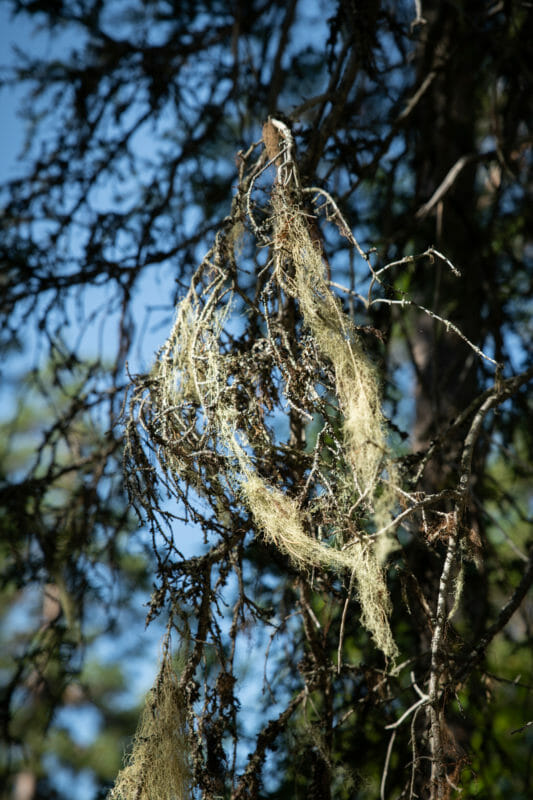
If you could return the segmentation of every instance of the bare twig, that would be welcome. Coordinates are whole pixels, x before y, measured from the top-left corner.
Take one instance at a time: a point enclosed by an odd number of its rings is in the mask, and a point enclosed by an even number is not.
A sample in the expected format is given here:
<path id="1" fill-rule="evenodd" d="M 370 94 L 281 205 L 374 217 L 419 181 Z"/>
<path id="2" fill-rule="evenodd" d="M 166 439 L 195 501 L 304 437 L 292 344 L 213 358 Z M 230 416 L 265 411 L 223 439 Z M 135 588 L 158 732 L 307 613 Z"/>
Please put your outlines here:
<path id="1" fill-rule="evenodd" d="M 511 549 L 520 560 L 526 563 L 528 562 L 528 556 L 518 547 L 504 527 L 498 520 L 494 514 L 490 513 L 486 507 L 476 495 L 472 495 L 473 500 L 480 511 L 490 522 L 491 525 L 498 529 Z"/>
<path id="2" fill-rule="evenodd" d="M 345 624 L 348 609 L 352 593 L 356 578 L 355 570 L 352 570 L 349 586 L 343 609 L 343 610 L 339 635 L 339 640 L 337 656 L 338 661 L 337 668 L 337 673 L 340 674 L 342 662 L 342 648 L 344 636 Z"/>
<path id="3" fill-rule="evenodd" d="M 531 720 L 519 728 L 516 729 L 511 731 L 511 735 L 522 732 L 533 725 L 533 720 Z"/>
<path id="4" fill-rule="evenodd" d="M 431 310 L 407 298 L 396 300 L 385 298 L 376 298 L 370 301 L 369 305 L 381 304 L 396 305 L 402 307 L 413 307 L 429 316 L 433 319 L 443 324 L 447 330 L 451 330 L 469 346 L 480 358 L 485 360 L 497 367 L 499 366 L 498 362 L 488 356 L 478 347 L 465 336 L 460 329 L 449 320 L 442 317 Z"/>
<path id="5" fill-rule="evenodd" d="M 431 775 L 431 800 L 444 800 L 445 794 L 445 771 L 441 724 L 440 697 L 441 651 L 446 620 L 446 607 L 448 591 L 452 577 L 452 568 L 456 555 L 458 535 L 456 519 L 455 528 L 449 535 L 446 555 L 440 579 L 434 630 L 431 643 L 431 659 L 429 689 L 430 733 L 430 745 L 432 758 Z"/>
<path id="6" fill-rule="evenodd" d="M 385 727 L 386 730 L 394 730 L 400 726 L 414 711 L 422 705 L 427 703 L 429 699 L 429 695 L 425 694 L 417 700 L 414 704 L 407 709 L 397 721 L 386 726 Z"/>
<path id="7" fill-rule="evenodd" d="M 246 768 L 236 788 L 231 796 L 231 800 L 242 800 L 256 794 L 250 794 L 251 787 L 257 788 L 262 765 L 265 759 L 267 750 L 271 748 L 278 735 L 283 731 L 298 705 L 305 699 L 307 690 L 303 688 L 289 703 L 276 719 L 270 720 L 257 737 L 255 750 L 249 757 Z"/>
<path id="8" fill-rule="evenodd" d="M 414 0 L 415 7 L 416 13 L 416 18 L 412 21 L 411 26 L 411 30 L 412 30 L 419 25 L 425 25 L 427 21 L 422 14 L 422 5 L 420 0 Z"/>
<path id="9" fill-rule="evenodd" d="M 417 685 L 413 672 L 411 672 L 412 685 L 419 697 L 417 701 L 404 712 L 396 722 L 385 726 L 385 730 L 392 730 L 392 734 L 388 745 L 385 762 L 383 770 L 380 791 L 380 796 L 381 800 L 385 800 L 385 791 L 386 781 L 390 760 L 395 739 L 398 728 L 413 714 L 413 725 L 417 715 L 421 707 L 429 702 L 429 695 L 423 692 Z M 412 786 L 414 781 L 414 772 L 416 761 L 416 745 L 413 731 L 412 733 L 413 749 L 414 749 L 413 758 L 413 774 L 411 780 Z"/>
<path id="10" fill-rule="evenodd" d="M 437 447 L 449 438 L 453 431 L 462 426 L 475 411 L 491 396 L 498 395 L 500 403 L 516 392 L 521 386 L 529 381 L 533 376 L 533 366 L 523 373 L 504 380 L 499 380 L 495 384 L 473 400 L 450 424 L 443 433 L 432 441 L 425 454 L 413 479 L 413 484 L 417 484 L 429 459 Z"/>
<path id="11" fill-rule="evenodd" d="M 446 489 L 441 492 L 423 497 L 420 501 L 415 501 L 413 505 L 401 512 L 388 523 L 376 532 L 375 536 L 381 535 L 395 528 L 407 518 L 417 511 L 429 507 L 437 505 L 445 499 L 455 497 L 457 491 L 453 489 Z M 405 495 L 407 493 L 401 493 Z"/>
<path id="12" fill-rule="evenodd" d="M 521 579 L 519 584 L 510 598 L 501 610 L 495 622 L 489 627 L 476 646 L 471 649 L 468 656 L 465 661 L 454 676 L 454 681 L 459 684 L 464 681 L 473 669 L 482 659 L 488 646 L 493 639 L 505 626 L 513 614 L 518 608 L 522 602 L 525 596 L 533 584 L 533 547 L 529 555 L 527 567 Z"/>
<path id="13" fill-rule="evenodd" d="M 327 218 L 335 221 L 341 234 L 346 237 L 355 248 L 361 257 L 367 264 L 374 275 L 368 254 L 362 249 L 333 198 L 328 192 L 320 187 L 307 187 L 303 189 L 303 193 L 308 193 L 322 195 L 326 201 L 326 207 L 330 205 L 332 212 L 332 216 Z"/>
<path id="14" fill-rule="evenodd" d="M 380 800 L 385 800 L 385 793 L 386 783 L 390 761 L 391 756 L 394 743 L 396 736 L 396 730 L 393 730 L 388 744 L 386 756 L 382 774 L 380 789 Z"/>
<path id="15" fill-rule="evenodd" d="M 418 210 L 415 215 L 417 219 L 424 219 L 439 203 L 450 189 L 452 188 L 460 173 L 468 164 L 493 159 L 498 156 L 497 151 L 491 150 L 480 153 L 473 153 L 460 157 L 450 169 L 445 177 L 430 199 L 422 206 Z"/>
<path id="16" fill-rule="evenodd" d="M 453 185 L 458 176 L 465 166 L 475 160 L 478 156 L 470 154 L 460 157 L 448 172 L 443 180 L 430 199 L 422 206 L 418 210 L 415 215 L 417 219 L 421 219 L 425 218 L 444 196 Z"/>
<path id="17" fill-rule="evenodd" d="M 412 112 L 420 100 L 426 92 L 435 78 L 437 73 L 434 69 L 427 74 L 422 83 L 408 102 L 404 110 L 400 113 L 395 121 L 395 127 L 400 125 Z M 426 22 L 420 17 L 411 24 L 415 25 L 419 22 Z"/>

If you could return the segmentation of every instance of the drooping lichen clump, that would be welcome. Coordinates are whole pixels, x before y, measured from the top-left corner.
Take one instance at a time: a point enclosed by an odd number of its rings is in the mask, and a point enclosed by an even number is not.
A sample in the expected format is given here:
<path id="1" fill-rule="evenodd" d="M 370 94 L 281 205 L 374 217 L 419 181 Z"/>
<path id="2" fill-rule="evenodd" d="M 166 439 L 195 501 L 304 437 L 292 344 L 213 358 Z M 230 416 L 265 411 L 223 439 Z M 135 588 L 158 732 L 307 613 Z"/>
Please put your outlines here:
<path id="1" fill-rule="evenodd" d="M 188 754 L 188 745 L 185 718 L 185 705 L 178 683 L 177 676 L 172 666 L 170 653 L 166 651 L 155 685 L 148 693 L 129 757 L 126 764 L 117 777 L 114 787 L 108 796 L 109 800 L 191 800 L 190 786 L 191 782 Z"/>
<path id="2" fill-rule="evenodd" d="M 287 252 L 294 267 L 293 277 L 281 270 L 280 274 L 285 290 L 297 299 L 306 325 L 315 337 L 320 352 L 333 366 L 335 373 L 335 390 L 344 419 L 343 428 L 347 459 L 351 467 L 356 489 L 361 499 L 373 505 L 381 473 L 386 465 L 392 479 L 393 468 L 388 455 L 384 417 L 381 410 L 379 381 L 376 370 L 365 353 L 352 321 L 343 311 L 339 299 L 334 295 L 325 279 L 322 254 L 316 242 L 312 240 L 305 215 L 296 208 L 288 206 L 283 194 L 276 190 L 274 197 L 274 225 L 279 237 L 283 231 L 283 251 Z M 388 491 L 387 501 L 393 500 Z"/>
<path id="3" fill-rule="evenodd" d="M 266 162 L 242 183 L 231 213 L 213 248 L 201 264 L 177 310 L 176 321 L 150 375 L 149 391 L 139 403 L 139 420 L 150 437 L 162 469 L 179 497 L 192 490 L 209 509 L 219 525 L 243 516 L 238 507 L 249 510 L 253 529 L 290 559 L 299 570 L 333 570 L 355 576 L 362 621 L 383 653 L 394 659 L 396 649 L 389 626 L 390 601 L 380 556 L 387 549 L 374 532 L 388 521 L 395 499 L 396 474 L 388 454 L 386 425 L 380 406 L 380 388 L 376 370 L 365 352 L 354 325 L 333 292 L 326 275 L 322 253 L 312 233 L 293 156 L 292 142 L 282 126 L 276 136 L 266 137 L 276 169 L 276 178 L 260 224 L 252 192 Z M 237 261 L 243 216 L 247 218 L 251 234 L 270 253 L 253 293 L 240 291 Z M 257 320 L 253 333 L 240 334 L 243 315 L 249 313 Z M 289 419 L 289 432 L 285 439 L 277 432 L 282 415 Z M 137 449 L 134 431 L 127 442 L 134 456 Z"/>

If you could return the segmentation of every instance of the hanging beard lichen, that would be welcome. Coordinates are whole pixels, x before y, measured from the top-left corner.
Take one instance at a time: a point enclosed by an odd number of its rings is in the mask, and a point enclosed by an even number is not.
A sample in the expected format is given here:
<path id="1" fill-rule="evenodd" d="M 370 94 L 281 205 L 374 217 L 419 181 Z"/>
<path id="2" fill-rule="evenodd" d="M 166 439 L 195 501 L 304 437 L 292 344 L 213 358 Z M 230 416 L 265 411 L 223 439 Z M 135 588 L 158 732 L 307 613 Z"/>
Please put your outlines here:
<path id="1" fill-rule="evenodd" d="M 342 310 L 339 300 L 334 296 L 324 278 L 323 260 L 319 247 L 311 238 L 304 214 L 287 204 L 283 194 L 278 189 L 273 197 L 275 237 L 282 242 L 280 261 L 288 255 L 294 267 L 294 277 L 290 277 L 282 268 L 279 272 L 284 289 L 298 301 L 305 324 L 311 331 L 323 356 L 332 364 L 335 371 L 335 389 L 344 420 L 343 428 L 347 459 L 352 471 L 357 492 L 372 505 L 381 473 L 386 465 L 391 478 L 393 469 L 387 455 L 383 416 L 381 410 L 378 378 L 374 367 L 366 356 L 350 319 Z M 391 492 L 386 492 L 386 503 L 391 501 Z"/>
<path id="2" fill-rule="evenodd" d="M 254 474 L 243 485 L 243 494 L 259 527 L 270 542 L 286 553 L 296 566 L 307 568 L 312 567 L 354 572 L 357 583 L 357 592 L 362 611 L 362 623 L 371 633 L 377 646 L 388 656 L 392 657 L 397 653 L 388 622 L 390 602 L 382 570 L 374 552 L 370 537 L 355 537 L 346 549 L 340 550 L 325 546 L 304 532 L 301 512 L 296 503 L 281 492 L 268 486 Z"/>
<path id="3" fill-rule="evenodd" d="M 185 702 L 178 684 L 177 676 L 172 666 L 170 653 L 167 649 L 154 687 L 148 694 L 127 763 L 117 777 L 114 787 L 108 796 L 108 800 L 179 800 L 191 800 L 190 784 L 191 780 L 188 758 L 188 746 L 185 719 Z"/>
<path id="4" fill-rule="evenodd" d="M 265 154 L 247 176 L 243 173 L 231 214 L 193 279 L 189 291 L 179 305 L 173 329 L 136 401 L 127 439 L 132 461 L 140 450 L 137 421 L 150 438 L 160 465 L 178 497 L 189 503 L 189 488 L 211 509 L 216 526 L 225 525 L 230 533 L 241 523 L 243 503 L 251 515 L 252 528 L 291 560 L 299 570 L 328 570 L 355 576 L 362 622 L 386 657 L 394 658 L 397 652 L 388 623 L 390 604 L 383 568 L 386 535 L 378 532 L 390 519 L 395 500 L 396 474 L 387 452 L 385 421 L 381 412 L 379 382 L 352 323 L 326 280 L 322 252 L 312 237 L 294 158 L 292 138 L 284 126 L 271 120 L 265 127 L 265 144 L 277 172 L 269 203 L 261 205 L 251 197 L 268 164 Z M 270 254 L 264 267 L 256 267 L 257 283 L 242 291 L 236 253 L 244 217 L 256 242 Z M 289 419 L 290 433 L 284 440 L 276 430 L 282 415 Z M 306 432 L 313 428 L 314 444 Z M 241 332 L 246 317 L 252 321 Z"/>

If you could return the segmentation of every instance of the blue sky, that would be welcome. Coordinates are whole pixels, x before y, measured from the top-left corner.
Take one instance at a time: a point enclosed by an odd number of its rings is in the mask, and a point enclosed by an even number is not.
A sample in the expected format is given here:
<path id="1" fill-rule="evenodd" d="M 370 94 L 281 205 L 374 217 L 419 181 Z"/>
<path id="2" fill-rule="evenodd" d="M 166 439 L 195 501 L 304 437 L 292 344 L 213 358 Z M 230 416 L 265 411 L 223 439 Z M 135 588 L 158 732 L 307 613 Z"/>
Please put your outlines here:
<path id="1" fill-rule="evenodd" d="M 2 115 L 0 129 L 0 180 L 15 176 L 20 166 L 16 161 L 22 150 L 24 135 L 24 127 L 22 122 L 17 116 L 17 110 L 24 93 L 20 88 L 1 87 L 0 92 L 0 106 L 2 110 Z M 20 16 L 13 20 L 7 3 L 0 3 L 0 63 L 2 67 L 11 64 L 14 44 L 27 52 L 42 52 L 47 46 L 47 36 L 43 34 L 38 35 L 32 34 L 32 26 Z"/>
<path id="2" fill-rule="evenodd" d="M 127 618 L 127 639 L 123 643 L 124 647 L 138 653 L 138 658 L 130 658 L 126 666 L 130 691 L 129 702 L 142 696 L 153 682 L 158 666 L 161 631 L 157 625 L 146 630 L 144 624 L 144 607 L 149 597 L 139 596 L 139 616 L 134 620 Z M 23 149 L 25 130 L 23 121 L 19 118 L 17 112 L 24 95 L 24 88 L 1 87 L 0 92 L 0 107 L 2 111 L 0 130 L 0 183 L 20 175 L 24 170 L 24 160 L 19 157 Z M 48 36 L 43 32 L 32 35 L 32 26 L 20 16 L 13 20 L 7 3 L 0 3 L 0 63 L 3 68 L 12 63 L 13 45 L 17 45 L 26 52 L 33 54 L 45 53 L 52 46 Z M 3 366 L 0 389 L 3 419 L 15 412 L 15 397 L 10 377 L 24 371 L 32 361 L 35 352 L 31 346 L 26 354 L 18 355 Z M 66 725 L 73 733 L 76 739 L 85 742 L 98 732 L 99 721 L 90 707 L 67 708 L 58 716 L 57 723 Z M 29 635 L 38 622 L 33 617 L 40 604 L 39 599 L 33 596 L 33 601 L 19 607 L 21 612 L 14 618 L 11 614 L 4 620 L 5 636 L 9 635 L 10 628 L 15 624 L 19 635 L 26 629 Z M 82 775 L 72 786 L 72 776 L 52 768 L 50 774 L 57 774 L 58 782 L 65 788 L 70 783 L 70 790 L 73 800 L 88 800 L 94 796 L 94 788 L 89 775 Z M 120 640 L 115 637 L 100 637 L 88 648 L 87 659 L 120 660 L 121 647 Z"/>

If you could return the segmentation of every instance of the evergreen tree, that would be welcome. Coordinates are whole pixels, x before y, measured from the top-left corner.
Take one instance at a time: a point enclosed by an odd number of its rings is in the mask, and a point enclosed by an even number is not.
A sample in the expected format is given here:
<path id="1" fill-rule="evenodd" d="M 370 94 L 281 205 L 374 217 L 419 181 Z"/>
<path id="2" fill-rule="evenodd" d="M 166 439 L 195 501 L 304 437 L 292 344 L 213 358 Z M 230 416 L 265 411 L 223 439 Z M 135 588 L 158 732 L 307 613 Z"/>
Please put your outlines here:
<path id="1" fill-rule="evenodd" d="M 62 751 L 53 727 L 89 630 L 86 611 L 95 599 L 94 571 L 102 564 L 127 582 L 148 569 L 145 557 L 132 563 L 133 532 L 127 494 L 155 560 L 149 620 L 167 625 L 162 659 L 125 768 L 117 778 L 112 798 L 421 798 L 530 796 L 528 744 L 531 733 L 531 540 L 531 354 L 532 70 L 529 54 L 533 17 L 527 3 L 447 2 L 161 2 L 30 2 L 15 0 L 10 8 L 49 31 L 51 46 L 43 58 L 17 51 L 2 79 L 27 86 L 27 140 L 20 175 L 2 189 L 2 347 L 7 371 L 14 369 L 14 349 L 38 344 L 34 383 L 49 411 L 32 419 L 33 460 L 14 437 L 2 473 L 2 584 L 8 609 L 29 586 L 42 586 L 50 609 L 22 661 L 7 657 L 3 736 L 9 751 L 4 774 L 28 770 L 53 784 L 41 754 Z M 47 700 L 42 724 L 16 723 L 19 714 L 38 721 L 42 701 L 27 681 L 39 668 Z"/>

